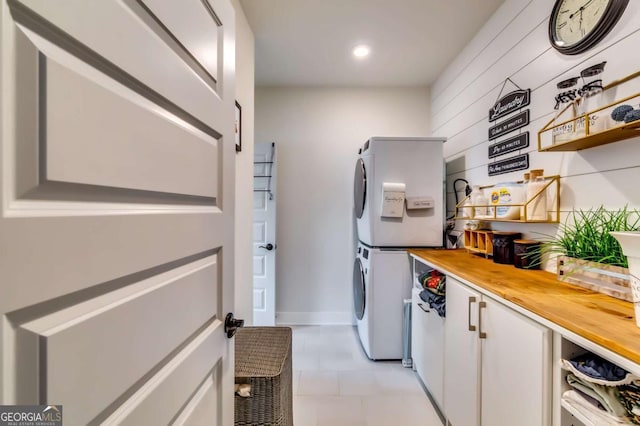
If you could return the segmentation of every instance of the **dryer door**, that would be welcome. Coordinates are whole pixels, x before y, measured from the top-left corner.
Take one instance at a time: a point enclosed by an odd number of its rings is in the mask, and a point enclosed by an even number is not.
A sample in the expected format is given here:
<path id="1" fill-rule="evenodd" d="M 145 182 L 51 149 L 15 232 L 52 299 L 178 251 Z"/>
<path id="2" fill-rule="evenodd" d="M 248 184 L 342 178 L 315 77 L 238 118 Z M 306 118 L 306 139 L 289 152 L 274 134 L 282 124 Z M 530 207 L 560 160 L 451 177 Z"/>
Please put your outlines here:
<path id="1" fill-rule="evenodd" d="M 356 164 L 354 180 L 354 205 L 356 216 L 359 220 L 362 216 L 364 211 L 366 199 L 366 171 L 364 162 L 360 157 Z"/>
<path id="2" fill-rule="evenodd" d="M 353 292 L 354 308 L 356 316 L 358 320 L 362 320 L 365 310 L 366 299 L 365 280 L 364 272 L 362 264 L 359 258 L 357 256 L 354 263 L 353 274 Z"/>

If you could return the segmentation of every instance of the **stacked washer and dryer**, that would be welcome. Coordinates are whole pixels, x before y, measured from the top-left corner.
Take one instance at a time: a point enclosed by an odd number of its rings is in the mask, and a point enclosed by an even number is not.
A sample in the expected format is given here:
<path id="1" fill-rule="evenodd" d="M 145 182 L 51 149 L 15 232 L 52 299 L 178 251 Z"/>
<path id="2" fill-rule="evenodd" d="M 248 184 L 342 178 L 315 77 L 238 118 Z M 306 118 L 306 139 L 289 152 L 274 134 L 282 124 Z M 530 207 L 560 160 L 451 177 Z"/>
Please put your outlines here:
<path id="1" fill-rule="evenodd" d="M 354 208 L 357 221 L 358 244 L 353 274 L 353 299 L 359 337 L 367 356 L 372 360 L 401 359 L 403 354 L 403 300 L 411 297 L 412 280 L 406 248 L 443 247 L 445 219 L 443 138 L 405 138 L 373 137 L 366 142 L 360 150 L 356 165 L 354 184 Z"/>

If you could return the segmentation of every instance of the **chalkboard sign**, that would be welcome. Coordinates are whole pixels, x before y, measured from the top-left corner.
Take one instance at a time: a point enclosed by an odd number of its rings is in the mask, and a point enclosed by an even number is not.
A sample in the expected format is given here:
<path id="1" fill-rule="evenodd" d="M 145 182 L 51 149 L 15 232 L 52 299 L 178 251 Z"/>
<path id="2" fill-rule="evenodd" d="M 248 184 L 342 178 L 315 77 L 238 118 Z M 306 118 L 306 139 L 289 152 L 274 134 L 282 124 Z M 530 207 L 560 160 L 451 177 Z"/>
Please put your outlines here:
<path id="1" fill-rule="evenodd" d="M 529 168 L 529 155 L 527 154 L 517 156 L 513 157 L 493 163 L 488 165 L 488 172 L 489 176 L 493 176 L 520 170 L 524 170 Z"/>
<path id="2" fill-rule="evenodd" d="M 489 128 L 488 135 L 488 139 L 492 140 L 516 130 L 525 126 L 529 124 L 529 109 L 513 116 L 499 123 L 494 126 Z"/>
<path id="3" fill-rule="evenodd" d="M 495 143 L 488 148 L 488 158 L 494 158 L 498 156 L 525 148 L 529 146 L 529 132 L 527 131 L 514 137 L 501 141 Z"/>
<path id="4" fill-rule="evenodd" d="M 522 90 L 522 89 L 511 92 L 499 99 L 489 111 L 489 120 L 490 122 L 507 115 L 530 104 L 530 89 Z"/>

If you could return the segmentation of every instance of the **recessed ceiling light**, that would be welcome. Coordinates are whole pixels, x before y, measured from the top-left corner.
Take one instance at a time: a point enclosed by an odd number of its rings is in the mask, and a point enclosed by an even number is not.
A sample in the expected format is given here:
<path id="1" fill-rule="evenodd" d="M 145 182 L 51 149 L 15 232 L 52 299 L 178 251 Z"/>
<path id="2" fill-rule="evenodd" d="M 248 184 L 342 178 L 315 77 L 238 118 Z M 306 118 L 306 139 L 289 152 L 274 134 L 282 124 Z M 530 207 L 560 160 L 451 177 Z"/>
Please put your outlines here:
<path id="1" fill-rule="evenodd" d="M 363 45 L 359 45 L 353 48 L 353 55 L 357 58 L 363 58 L 369 55 L 370 51 L 370 50 L 369 46 Z"/>

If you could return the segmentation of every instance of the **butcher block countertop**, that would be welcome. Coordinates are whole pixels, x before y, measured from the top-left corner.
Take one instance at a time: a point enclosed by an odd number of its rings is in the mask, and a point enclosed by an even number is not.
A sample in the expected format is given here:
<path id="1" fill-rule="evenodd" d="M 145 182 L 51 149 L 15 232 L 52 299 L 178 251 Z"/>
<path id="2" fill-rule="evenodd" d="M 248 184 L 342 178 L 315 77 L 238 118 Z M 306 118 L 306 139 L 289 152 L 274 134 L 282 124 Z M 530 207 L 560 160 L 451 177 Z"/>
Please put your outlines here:
<path id="1" fill-rule="evenodd" d="M 467 281 L 533 313 L 640 365 L 640 328 L 636 326 L 632 303 L 616 299 L 612 297 L 558 281 L 555 274 L 539 270 L 522 270 L 510 265 L 495 264 L 492 260 L 469 253 L 463 249 L 454 250 L 434 249 L 408 249 L 409 253 L 423 260 L 440 270 Z"/>

